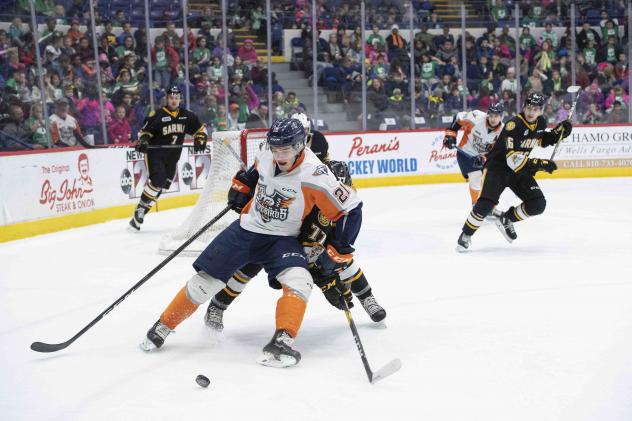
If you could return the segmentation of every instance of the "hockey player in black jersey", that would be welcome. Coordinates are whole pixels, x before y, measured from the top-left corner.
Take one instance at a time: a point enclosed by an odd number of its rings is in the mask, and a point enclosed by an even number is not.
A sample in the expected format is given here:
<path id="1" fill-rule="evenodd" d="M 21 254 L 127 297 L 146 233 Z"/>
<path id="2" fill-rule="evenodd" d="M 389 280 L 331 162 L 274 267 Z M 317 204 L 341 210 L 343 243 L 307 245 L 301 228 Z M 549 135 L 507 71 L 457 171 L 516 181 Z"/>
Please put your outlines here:
<path id="1" fill-rule="evenodd" d="M 337 308 L 342 309 L 340 297 L 344 297 L 350 307 L 352 307 L 352 294 L 356 296 L 371 319 L 376 322 L 382 321 L 386 316 L 386 312 L 376 301 L 371 288 L 365 276 L 355 260 L 336 268 L 323 268 L 319 257 L 325 250 L 335 230 L 335 224 L 322 215 L 318 208 L 314 208 L 304 221 L 298 239 L 304 247 L 309 264 L 309 270 L 315 283 L 321 290 L 330 304 Z M 205 316 L 205 322 L 208 327 L 217 331 L 223 330 L 223 313 L 245 288 L 249 281 L 261 271 L 261 266 L 256 264 L 248 264 L 232 275 L 226 287 L 215 295 L 211 300 Z M 347 166 L 344 162 L 328 160 L 327 164 L 333 174 L 344 184 L 351 186 L 352 182 Z M 279 289 L 281 285 L 272 281 L 269 286 Z"/>
<path id="2" fill-rule="evenodd" d="M 509 243 L 517 238 L 513 223 L 545 212 L 546 199 L 534 177 L 536 172 L 543 171 L 551 173 L 557 169 L 555 162 L 550 160 L 528 157 L 535 145 L 544 147 L 554 145 L 562 138 L 566 137 L 571 133 L 572 125 L 568 120 L 561 122 L 552 131 L 545 131 L 546 119 L 541 115 L 545 100 L 542 94 L 530 93 L 525 101 L 522 112 L 507 122 L 489 154 L 484 168 L 481 194 L 467 218 L 457 242 L 457 251 L 465 251 L 471 245 L 471 237 L 483 223 L 486 216 L 493 212 L 498 227 Z M 523 202 L 517 206 L 511 206 L 505 213 L 495 209 L 501 194 L 506 188 L 510 188 Z"/>
<path id="3" fill-rule="evenodd" d="M 207 132 L 205 127 L 193 112 L 180 107 L 181 93 L 178 87 L 174 86 L 168 90 L 166 99 L 167 105 L 156 112 L 152 111 L 146 119 L 139 133 L 139 139 L 135 147 L 137 151 L 144 153 L 145 164 L 149 175 L 139 202 L 129 223 L 131 231 L 139 231 L 145 215 L 151 208 L 162 192 L 169 188 L 177 170 L 177 163 L 181 154 L 182 148 L 167 148 L 161 149 L 160 146 L 173 145 L 182 145 L 186 134 L 192 135 L 194 142 L 194 152 L 200 153 L 205 151 L 207 140 Z M 157 148 L 149 148 L 149 146 L 157 146 Z"/>
<path id="4" fill-rule="evenodd" d="M 328 143 L 325 137 L 321 132 L 314 129 L 311 121 L 305 113 L 294 113 L 291 118 L 299 120 L 305 129 L 306 135 L 306 144 L 316 155 L 321 161 L 325 163 L 329 160 L 328 149 Z"/>

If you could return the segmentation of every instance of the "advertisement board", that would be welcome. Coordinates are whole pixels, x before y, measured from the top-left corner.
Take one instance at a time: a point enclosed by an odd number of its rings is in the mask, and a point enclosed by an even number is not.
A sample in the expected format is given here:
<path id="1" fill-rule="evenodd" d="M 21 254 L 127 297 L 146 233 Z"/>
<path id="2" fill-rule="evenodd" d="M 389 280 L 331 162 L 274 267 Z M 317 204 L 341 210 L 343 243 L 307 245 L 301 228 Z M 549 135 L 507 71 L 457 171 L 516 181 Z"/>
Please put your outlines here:
<path id="1" fill-rule="evenodd" d="M 2 207 L 0 215 L 0 225 L 6 225 L 24 221 L 72 214 L 115 206 L 136 204 L 142 192 L 148 175 L 144 160 L 144 155 L 131 149 L 116 148 L 106 149 L 73 149 L 72 150 L 50 153 L 8 155 L 0 158 L 0 200 Z M 207 147 L 207 153 L 195 154 L 187 148 L 183 149 L 174 178 L 169 189 L 163 193 L 162 198 L 195 193 L 204 187 L 211 163 L 210 147 Z"/>
<path id="2" fill-rule="evenodd" d="M 31 235 L 34 230 L 24 229 L 20 225 L 41 222 L 36 230 L 49 232 L 55 230 L 49 222 L 62 217 L 102 213 L 92 218 L 83 218 L 83 224 L 128 216 L 140 198 L 147 176 L 144 155 L 128 148 L 79 149 L 73 148 L 62 151 L 31 153 L 13 153 L 0 155 L 0 242 Z M 330 159 L 345 161 L 348 165 L 356 185 L 362 187 L 407 184 L 463 181 L 456 159 L 456 151 L 443 148 L 443 130 L 327 133 Z M 632 126 L 628 125 L 574 127 L 572 134 L 560 146 L 555 160 L 559 168 L 552 177 L 584 177 L 632 175 Z M 193 204 L 197 193 L 204 188 L 212 162 L 210 143 L 205 153 L 195 154 L 188 148 L 183 149 L 174 178 L 168 190 L 161 197 L 158 206 L 176 207 Z M 533 149 L 531 157 L 550 158 L 553 147 Z M 75 226 L 77 221 L 71 220 L 57 225 L 59 229 Z"/>

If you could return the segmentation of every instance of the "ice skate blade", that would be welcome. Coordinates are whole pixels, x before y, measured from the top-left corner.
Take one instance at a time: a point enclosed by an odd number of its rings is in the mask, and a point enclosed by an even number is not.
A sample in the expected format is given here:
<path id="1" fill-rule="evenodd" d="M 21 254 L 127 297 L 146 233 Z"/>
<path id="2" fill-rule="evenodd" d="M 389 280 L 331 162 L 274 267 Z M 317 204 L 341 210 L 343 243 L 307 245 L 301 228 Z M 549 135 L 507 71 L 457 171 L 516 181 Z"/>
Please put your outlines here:
<path id="1" fill-rule="evenodd" d="M 505 231 L 504 227 L 500 221 L 500 219 L 497 219 L 495 222 L 496 227 L 497 227 L 503 237 L 511 244 L 513 241 L 514 240 L 510 238 Z"/>
<path id="2" fill-rule="evenodd" d="M 140 233 L 140 227 L 135 227 L 137 226 L 132 225 L 131 221 L 127 226 L 127 231 L 135 234 Z"/>
<path id="3" fill-rule="evenodd" d="M 147 353 L 151 352 L 157 349 L 158 349 L 153 342 L 152 342 L 147 338 L 146 338 L 139 344 L 139 348 L 143 351 Z"/>
<path id="4" fill-rule="evenodd" d="M 460 253 L 464 253 L 468 251 L 468 248 L 465 247 L 460 245 L 457 245 L 456 250 L 456 251 Z"/>
<path id="5" fill-rule="evenodd" d="M 224 327 L 223 325 L 219 325 L 215 323 L 210 323 L 205 320 L 205 325 L 209 332 L 214 333 L 220 333 L 223 331 Z"/>
<path id="6" fill-rule="evenodd" d="M 384 319 L 382 320 L 377 322 L 373 322 L 370 326 L 374 329 L 387 329 L 387 326 L 384 320 Z"/>
<path id="7" fill-rule="evenodd" d="M 278 359 L 274 357 L 271 353 L 267 352 L 263 352 L 261 356 L 258 357 L 256 361 L 260 364 L 265 366 L 277 368 L 285 368 L 293 366 L 299 362 L 295 358 L 287 355 L 280 355 Z"/>

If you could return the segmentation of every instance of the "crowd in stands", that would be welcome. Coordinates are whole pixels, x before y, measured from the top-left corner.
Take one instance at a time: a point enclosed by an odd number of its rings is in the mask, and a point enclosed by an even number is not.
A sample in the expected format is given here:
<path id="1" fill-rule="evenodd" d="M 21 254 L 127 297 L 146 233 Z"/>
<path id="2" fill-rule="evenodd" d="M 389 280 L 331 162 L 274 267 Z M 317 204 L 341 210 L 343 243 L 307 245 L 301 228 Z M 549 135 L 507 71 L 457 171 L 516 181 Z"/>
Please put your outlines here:
<path id="1" fill-rule="evenodd" d="M 101 126 L 103 112 L 109 143 L 124 143 L 134 139 L 149 109 L 150 89 L 159 106 L 169 85 L 189 86 L 191 108 L 213 131 L 266 126 L 269 112 L 275 119 L 307 108 L 293 92 L 286 92 L 273 75 L 272 104 L 267 103 L 268 70 L 257 53 L 254 40 L 237 38 L 231 29 L 226 32 L 229 49 L 226 55 L 228 91 L 224 92 L 222 33 L 210 34 L 222 22 L 215 8 L 205 7 L 188 18 L 189 80 L 185 78 L 184 41 L 178 34 L 175 21 L 167 21 L 151 43 L 137 13 L 140 3 L 135 0 L 116 10 L 120 2 L 97 3 L 97 47 L 104 106 L 100 107 L 97 86 L 97 62 L 92 44 L 88 3 L 82 0 L 39 0 L 34 3 L 45 27 L 39 33 L 37 47 L 27 19 L 15 16 L 7 30 L 0 30 L 0 149 L 42 148 L 48 146 L 47 125 L 55 147 L 76 146 L 80 138 L 97 144 L 105 142 Z M 513 27 L 515 0 L 487 0 L 481 8 L 482 19 L 492 22 L 481 36 L 473 37 L 468 31 L 463 41 L 458 27 L 442 21 L 431 1 L 406 2 L 383 0 L 367 0 L 366 42 L 362 44 L 359 4 L 339 0 L 317 1 L 317 31 L 333 29 L 326 39 L 319 36 L 316 54 L 312 54 L 311 0 L 274 1 L 271 24 L 275 28 L 300 28 L 302 33 L 296 44 L 304 49 L 297 65 L 311 79 L 346 103 L 349 119 L 361 119 L 362 52 L 364 48 L 367 83 L 367 116 L 373 129 L 387 116 L 394 118 L 400 127 L 407 127 L 412 117 L 423 117 L 429 126 L 443 126 L 442 119 L 467 107 L 485 110 L 493 102 L 503 102 L 508 113 L 515 113 L 518 93 L 523 98 L 531 91 L 543 92 L 548 98 L 545 114 L 552 124 L 568 115 L 571 99 L 564 91 L 571 83 L 572 53 L 569 22 L 559 19 L 569 14 L 570 0 L 519 1 L 521 32 L 517 38 Z M 623 1 L 593 1 L 577 1 L 576 83 L 582 87 L 574 120 L 583 124 L 627 122 L 629 102 L 627 42 L 628 30 Z M 258 34 L 265 33 L 266 23 L 262 0 L 228 2 L 236 11 L 229 15 L 229 28 L 247 28 Z M 44 121 L 35 50 L 41 53 L 45 94 L 49 121 Z M 412 57 L 408 40 L 400 32 L 412 18 L 419 32 L 414 36 Z M 176 17 L 177 3 L 170 3 L 158 18 Z M 414 116 L 410 116 L 411 66 L 414 73 Z M 153 86 L 149 86 L 148 48 L 153 70 Z M 16 7 L 26 14 L 29 2 L 19 0 Z M 546 28 L 536 39 L 531 33 L 533 27 Z M 315 55 L 318 73 L 312 75 L 312 59 Z M 466 62 L 462 63 L 461 42 L 466 47 Z M 517 52 L 521 57 L 518 73 L 514 63 Z M 560 37 L 553 28 L 567 27 Z M 391 32 L 385 37 L 379 32 L 385 29 Z"/>
<path id="2" fill-rule="evenodd" d="M 436 15 L 431 2 L 413 2 L 414 20 L 420 29 L 414 37 L 412 57 L 408 39 L 400 35 L 400 27 L 409 24 L 410 7 L 368 7 L 367 22 L 371 29 L 362 45 L 357 9 L 342 6 L 342 15 L 326 39 L 319 36 L 317 44 L 317 83 L 333 93 L 340 92 L 351 118 L 359 118 L 362 84 L 362 47 L 365 53 L 368 109 L 369 128 L 376 128 L 386 116 L 398 121 L 397 127 L 408 127 L 411 117 L 411 99 L 410 70 L 414 69 L 414 115 L 431 126 L 443 125 L 443 117 L 450 117 L 465 107 L 485 110 L 493 102 L 502 102 L 509 113 L 515 113 L 518 93 L 522 99 L 531 91 L 543 92 L 547 98 L 546 116 L 552 124 L 566 117 L 570 108 L 571 98 L 565 91 L 572 81 L 572 51 L 569 21 L 560 19 L 570 13 L 570 1 L 523 1 L 519 3 L 521 27 L 519 37 L 515 36 L 514 1 L 491 0 L 486 2 L 484 9 L 489 12 L 487 30 L 476 38 L 466 31 L 465 38 L 466 60 L 462 62 L 460 28 L 445 23 Z M 625 5 L 623 1 L 576 1 L 577 24 L 575 57 L 576 83 L 582 87 L 575 120 L 581 123 L 614 123 L 627 122 L 628 94 L 627 19 L 624 15 Z M 301 37 L 292 43 L 303 47 L 302 60 L 296 65 L 303 69 L 308 77 L 312 78 L 311 23 L 303 21 Z M 536 38 L 530 33 L 534 27 L 544 27 L 544 31 Z M 391 33 L 384 38 L 380 33 L 387 26 Z M 517 52 L 521 58 L 517 73 L 515 58 Z M 566 28 L 560 37 L 554 28 Z M 442 32 L 432 35 L 428 29 L 438 29 Z"/>

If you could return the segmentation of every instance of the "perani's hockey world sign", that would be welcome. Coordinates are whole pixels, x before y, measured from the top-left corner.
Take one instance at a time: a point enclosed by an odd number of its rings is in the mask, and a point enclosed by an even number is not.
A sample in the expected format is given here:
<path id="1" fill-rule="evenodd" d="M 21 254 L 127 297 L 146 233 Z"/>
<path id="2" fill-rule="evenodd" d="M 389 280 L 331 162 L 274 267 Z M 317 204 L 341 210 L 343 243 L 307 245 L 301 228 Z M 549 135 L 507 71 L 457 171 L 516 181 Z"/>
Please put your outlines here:
<path id="1" fill-rule="evenodd" d="M 347 162 L 353 177 L 359 186 L 376 186 L 383 185 L 462 181 L 456 158 L 456 151 L 443 148 L 443 130 L 431 130 L 353 133 L 337 133 L 327 134 L 330 158 Z M 621 175 L 632 175 L 632 125 L 615 125 L 613 126 L 575 126 L 572 135 L 563 141 L 555 158 L 560 170 L 555 173 L 554 177 Z M 533 158 L 550 158 L 554 147 L 548 148 L 535 148 L 531 154 Z"/>
<path id="2" fill-rule="evenodd" d="M 426 174 L 443 174 L 458 173 L 455 151 L 444 148 L 442 142 L 443 132 L 434 131 L 422 131 L 372 132 L 357 134 L 331 134 L 327 136 L 330 146 L 329 150 L 332 159 L 345 161 L 348 165 L 354 179 L 384 177 L 415 176 Z"/>

